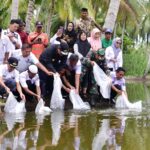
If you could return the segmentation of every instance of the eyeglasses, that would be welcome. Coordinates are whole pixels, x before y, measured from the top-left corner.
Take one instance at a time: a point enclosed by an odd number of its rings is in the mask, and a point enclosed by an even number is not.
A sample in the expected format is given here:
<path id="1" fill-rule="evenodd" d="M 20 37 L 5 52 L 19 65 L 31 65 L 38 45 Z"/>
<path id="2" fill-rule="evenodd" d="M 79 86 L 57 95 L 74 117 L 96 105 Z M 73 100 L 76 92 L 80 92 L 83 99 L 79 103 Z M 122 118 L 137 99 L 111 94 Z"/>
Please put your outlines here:
<path id="1" fill-rule="evenodd" d="M 120 42 L 116 42 L 116 44 L 121 44 L 119 45 L 123 44 Z"/>

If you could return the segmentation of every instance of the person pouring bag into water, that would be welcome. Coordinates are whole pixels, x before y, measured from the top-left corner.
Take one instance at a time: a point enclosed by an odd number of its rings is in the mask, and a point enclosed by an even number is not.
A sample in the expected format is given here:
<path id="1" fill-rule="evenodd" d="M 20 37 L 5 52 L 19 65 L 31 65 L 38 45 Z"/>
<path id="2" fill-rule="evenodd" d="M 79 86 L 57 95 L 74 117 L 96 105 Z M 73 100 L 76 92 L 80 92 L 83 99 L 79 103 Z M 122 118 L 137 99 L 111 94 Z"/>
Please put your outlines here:
<path id="1" fill-rule="evenodd" d="M 33 55 L 34 53 L 36 57 L 39 58 L 42 52 L 44 51 L 48 44 L 48 37 L 46 33 L 42 32 L 43 24 L 42 22 L 38 21 L 36 23 L 36 31 L 29 34 L 28 39 L 28 43 L 32 45 L 32 49 Z"/>
<path id="2" fill-rule="evenodd" d="M 17 56 L 16 57 L 18 60 L 18 65 L 16 69 L 21 73 L 22 72 L 26 71 L 31 64 L 32 64 L 36 65 L 39 69 L 46 73 L 48 76 L 53 74 L 53 73 L 47 70 L 39 61 L 31 51 L 32 49 L 31 50 L 31 45 L 27 44 L 23 44 L 21 51 L 21 53 Z"/>
<path id="3" fill-rule="evenodd" d="M 121 38 L 118 37 L 114 39 L 112 45 L 107 48 L 106 48 L 105 52 L 105 56 L 107 64 L 108 67 L 110 71 L 114 71 L 117 70 L 118 67 L 122 67 L 123 65 L 123 58 L 122 54 L 121 45 L 122 43 Z"/>
<path id="4" fill-rule="evenodd" d="M 61 72 L 61 71 L 66 65 L 67 58 L 69 50 L 69 46 L 68 45 L 65 41 L 61 41 L 60 44 L 53 44 L 44 51 L 41 55 L 39 59 L 42 65 L 43 64 L 47 69 L 48 70 L 54 72 L 52 73 L 57 73 Z M 41 70 L 40 69 L 39 73 L 41 84 L 41 89 L 43 97 L 45 97 L 46 94 L 47 96 L 47 93 L 51 93 L 53 89 L 53 77 L 50 77 Z M 50 95 L 52 94 L 49 94 Z"/>
<path id="5" fill-rule="evenodd" d="M 107 66 L 105 58 L 105 51 L 104 49 L 100 49 L 96 51 L 97 52 L 91 51 L 89 52 L 86 58 L 83 59 L 82 64 L 82 70 L 81 79 L 82 93 L 84 98 L 86 98 L 89 93 L 90 95 L 91 102 L 90 100 L 90 102 L 93 107 L 96 103 L 96 97 L 100 96 L 99 95 L 98 87 L 93 74 L 93 67 L 95 62 L 105 73 L 106 73 L 108 69 Z"/>
<path id="6" fill-rule="evenodd" d="M 40 84 L 38 73 L 38 69 L 36 65 L 30 65 L 27 71 L 22 72 L 20 75 L 19 79 L 21 86 L 23 90 L 24 95 L 25 93 L 26 100 L 32 101 L 34 96 L 35 97 L 37 97 L 35 98 L 39 101 L 41 99 L 41 95 Z"/>
<path id="7" fill-rule="evenodd" d="M 110 103 L 115 104 L 115 100 L 114 99 L 118 94 L 121 95 L 123 91 L 124 92 L 125 92 L 126 95 L 126 86 L 124 77 L 125 71 L 125 69 L 121 67 L 119 67 L 115 72 L 111 72 L 110 75 L 112 79 L 112 83 L 110 97 Z"/>
<path id="8" fill-rule="evenodd" d="M 63 73 L 62 78 L 63 80 L 65 85 L 70 89 L 74 89 L 77 91 L 75 92 L 79 94 L 80 83 L 81 67 L 81 63 L 79 58 L 78 55 L 70 53 L 69 54 L 67 60 L 64 75 Z"/>
<path id="9" fill-rule="evenodd" d="M 21 100 L 25 100 L 25 97 L 23 93 L 22 92 L 21 87 L 19 81 L 19 73 L 16 69 L 16 68 L 18 64 L 18 60 L 16 58 L 12 57 L 11 56 L 8 60 L 8 64 L 0 65 L 0 95 L 4 95 L 9 93 L 11 91 L 14 95 L 21 96 L 17 99 Z"/>

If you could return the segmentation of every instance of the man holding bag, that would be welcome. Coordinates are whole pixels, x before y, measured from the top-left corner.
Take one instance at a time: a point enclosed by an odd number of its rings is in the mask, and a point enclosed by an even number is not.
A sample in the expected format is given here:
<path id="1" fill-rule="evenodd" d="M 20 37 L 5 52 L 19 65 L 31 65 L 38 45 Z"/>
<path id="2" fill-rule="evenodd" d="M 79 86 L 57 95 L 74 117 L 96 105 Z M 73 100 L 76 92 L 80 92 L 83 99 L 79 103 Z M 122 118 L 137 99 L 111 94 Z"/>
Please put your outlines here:
<path id="1" fill-rule="evenodd" d="M 40 83 L 38 73 L 38 69 L 36 65 L 30 65 L 27 71 L 25 71 L 20 74 L 20 78 L 19 78 L 21 86 L 26 97 L 26 99 L 32 101 L 33 97 L 33 96 L 37 98 L 37 100 L 40 100 L 41 96 Z"/>
<path id="2" fill-rule="evenodd" d="M 21 99 L 25 99 L 25 97 L 23 93 L 22 92 L 19 82 L 19 72 L 14 68 L 16 68 L 18 64 L 18 60 L 16 58 L 12 57 L 11 56 L 8 60 L 8 64 L 1 65 L 0 68 L 0 95 L 5 95 L 5 94 L 10 92 L 11 91 L 15 95 L 19 93 L 19 95 Z"/>

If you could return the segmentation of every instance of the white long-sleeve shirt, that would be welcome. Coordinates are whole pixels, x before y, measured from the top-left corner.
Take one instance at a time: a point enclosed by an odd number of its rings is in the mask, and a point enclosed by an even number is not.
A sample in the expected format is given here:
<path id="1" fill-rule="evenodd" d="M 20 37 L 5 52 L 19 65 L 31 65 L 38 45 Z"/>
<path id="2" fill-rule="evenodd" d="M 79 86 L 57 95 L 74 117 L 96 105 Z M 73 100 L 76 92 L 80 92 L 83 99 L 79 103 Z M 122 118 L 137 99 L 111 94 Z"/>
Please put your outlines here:
<path id="1" fill-rule="evenodd" d="M 122 50 L 120 51 L 117 57 L 118 58 L 115 58 L 115 55 L 112 47 L 110 45 L 107 49 L 106 47 L 105 56 L 108 68 L 113 68 L 113 72 L 114 71 L 119 67 L 122 67 L 123 65 L 123 64 Z M 117 60 L 114 64 L 113 60 L 112 62 L 111 59 L 115 59 Z"/>

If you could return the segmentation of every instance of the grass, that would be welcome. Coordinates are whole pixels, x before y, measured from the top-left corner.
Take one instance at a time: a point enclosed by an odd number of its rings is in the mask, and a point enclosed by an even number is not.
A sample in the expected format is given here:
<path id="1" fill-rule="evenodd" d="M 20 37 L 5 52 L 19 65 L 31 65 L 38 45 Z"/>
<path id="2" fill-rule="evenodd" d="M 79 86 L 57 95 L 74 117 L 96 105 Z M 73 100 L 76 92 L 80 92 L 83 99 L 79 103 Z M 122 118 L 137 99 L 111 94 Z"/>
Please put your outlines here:
<path id="1" fill-rule="evenodd" d="M 137 50 L 133 50 L 128 52 L 124 54 L 123 53 L 124 67 L 126 70 L 126 75 L 135 76 L 141 76 L 139 77 L 143 76 L 144 72 L 145 71 L 148 59 L 148 57 L 146 52 L 147 51 L 143 49 L 139 49 Z"/>

